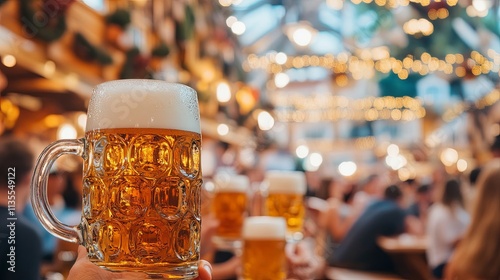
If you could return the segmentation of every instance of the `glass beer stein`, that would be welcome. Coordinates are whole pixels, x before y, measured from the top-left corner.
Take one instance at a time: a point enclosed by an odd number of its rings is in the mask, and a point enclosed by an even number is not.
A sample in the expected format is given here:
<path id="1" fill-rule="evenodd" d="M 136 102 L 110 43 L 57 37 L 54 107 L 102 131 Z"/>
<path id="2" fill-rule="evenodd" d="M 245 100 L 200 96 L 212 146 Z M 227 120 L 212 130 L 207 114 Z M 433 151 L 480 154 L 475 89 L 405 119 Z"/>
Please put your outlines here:
<path id="1" fill-rule="evenodd" d="M 228 174 L 217 175 L 215 179 L 215 185 L 214 196 L 212 204 L 213 212 L 219 223 L 213 241 L 220 249 L 233 249 L 241 247 L 241 233 L 243 221 L 247 214 L 247 193 L 249 189 L 249 181 L 248 177 L 244 175 Z"/>
<path id="2" fill-rule="evenodd" d="M 61 140 L 50 144 L 41 154 L 36 165 L 32 182 L 31 199 L 35 213 L 45 228 L 57 237 L 70 242 L 78 242 L 86 247 L 90 261 L 111 271 L 143 272 L 150 278 L 166 278 L 191 279 L 197 277 L 197 263 L 199 259 L 201 190 L 202 180 L 200 158 L 201 147 L 200 118 L 196 91 L 187 86 L 152 80 L 118 80 L 100 84 L 95 88 L 89 104 L 85 137 L 81 139 Z M 50 167 L 57 158 L 64 154 L 80 155 L 84 160 L 83 173 L 83 210 L 81 224 L 74 226 L 62 224 L 54 215 L 47 204 L 47 179 Z"/>
<path id="3" fill-rule="evenodd" d="M 303 226 L 305 214 L 305 207 L 303 197 L 306 192 L 306 181 L 304 173 L 299 171 L 276 171 L 272 170 L 265 173 L 265 194 L 264 211 L 265 215 L 285 218 L 287 225 L 287 241 L 295 241 L 303 239 Z"/>
<path id="4" fill-rule="evenodd" d="M 242 234 L 243 238 L 242 269 L 242 278 L 245 280 L 275 280 L 286 279 L 286 256 L 285 252 L 286 240 L 286 224 L 284 218 L 280 217 L 256 216 L 245 218 L 243 226 L 243 230 Z"/>

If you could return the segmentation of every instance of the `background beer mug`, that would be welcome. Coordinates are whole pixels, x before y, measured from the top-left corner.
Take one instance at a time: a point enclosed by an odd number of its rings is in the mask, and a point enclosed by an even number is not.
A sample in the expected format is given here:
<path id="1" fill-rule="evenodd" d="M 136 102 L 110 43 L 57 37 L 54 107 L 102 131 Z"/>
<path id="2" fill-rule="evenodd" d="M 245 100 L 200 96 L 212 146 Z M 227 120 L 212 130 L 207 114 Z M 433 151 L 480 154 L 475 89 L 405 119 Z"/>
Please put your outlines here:
<path id="1" fill-rule="evenodd" d="M 212 204 L 213 212 L 219 223 L 216 233 L 213 239 L 214 243 L 221 249 L 233 249 L 241 247 L 241 232 L 243 224 L 243 221 L 247 214 L 247 206 L 248 202 L 247 195 L 249 188 L 249 181 L 248 177 L 244 175 L 228 174 L 219 174 L 215 177 L 214 184 L 215 182 L 214 196 Z"/>
<path id="2" fill-rule="evenodd" d="M 119 80 L 100 84 L 95 88 L 89 104 L 85 137 L 77 140 L 60 140 L 49 145 L 41 154 L 36 165 L 32 182 L 31 198 L 34 210 L 42 225 L 50 232 L 63 240 L 80 243 L 86 247 L 90 261 L 109 270 L 143 272 L 152 278 L 176 278 L 189 279 L 197 277 L 197 262 L 199 258 L 200 232 L 200 193 L 202 185 L 200 159 L 201 142 L 199 112 L 196 92 L 187 86 L 152 80 Z M 83 210 L 81 223 L 75 227 L 63 224 L 55 217 L 47 204 L 47 178 L 51 165 L 62 154 L 80 155 L 84 160 L 83 175 Z"/>
<path id="3" fill-rule="evenodd" d="M 305 213 L 305 208 L 303 198 L 307 187 L 304 173 L 299 171 L 273 171 L 266 171 L 264 183 L 265 184 L 264 191 L 265 200 L 264 205 L 264 211 L 265 215 L 285 218 L 287 225 L 287 241 L 296 241 L 303 238 L 303 228 Z"/>
<path id="4" fill-rule="evenodd" d="M 245 219 L 242 234 L 243 238 L 242 271 L 242 278 L 245 280 L 270 279 L 277 280 L 286 279 L 286 257 L 285 253 L 286 239 L 286 223 L 283 217 L 253 216 Z"/>

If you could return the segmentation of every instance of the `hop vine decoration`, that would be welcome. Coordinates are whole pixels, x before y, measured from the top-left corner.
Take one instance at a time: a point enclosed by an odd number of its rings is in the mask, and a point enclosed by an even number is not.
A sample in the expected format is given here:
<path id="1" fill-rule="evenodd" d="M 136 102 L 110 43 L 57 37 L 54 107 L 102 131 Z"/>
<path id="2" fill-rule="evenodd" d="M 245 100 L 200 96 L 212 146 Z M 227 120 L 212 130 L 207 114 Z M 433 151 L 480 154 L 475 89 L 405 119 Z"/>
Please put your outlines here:
<path id="1" fill-rule="evenodd" d="M 185 8 L 185 17 L 183 21 L 181 22 L 177 22 L 176 27 L 176 33 L 175 33 L 177 41 L 179 41 L 183 42 L 192 38 L 194 34 L 195 18 L 194 10 L 191 6 L 187 5 Z"/>
<path id="2" fill-rule="evenodd" d="M 111 56 L 101 49 L 95 46 L 86 39 L 85 36 L 80 33 L 76 33 L 74 36 L 73 46 L 73 50 L 76 56 L 83 60 L 87 61 L 96 62 L 102 65 L 108 65 L 113 63 Z"/>
<path id="3" fill-rule="evenodd" d="M 66 14 L 67 10 L 76 0 L 55 0 L 51 1 L 33 0 L 20 0 L 20 20 L 23 27 L 24 35 L 30 38 L 34 37 L 46 42 L 52 42 L 62 37 L 66 30 Z"/>
<path id="4" fill-rule="evenodd" d="M 170 52 L 170 50 L 168 46 L 164 43 L 160 43 L 159 45 L 152 49 L 151 56 L 154 57 L 163 58 L 168 56 Z"/>
<path id="5" fill-rule="evenodd" d="M 106 30 L 106 39 L 109 44 L 121 50 L 126 51 L 127 47 L 122 45 L 120 42 L 120 38 L 128 26 L 131 22 L 131 16 L 129 11 L 124 9 L 117 9 L 106 16 L 105 19 L 107 25 Z"/>
<path id="6" fill-rule="evenodd" d="M 113 24 L 118 26 L 122 29 L 124 29 L 130 24 L 131 20 L 131 16 L 129 11 L 127 10 L 122 9 L 118 9 L 106 16 L 106 23 L 109 24 Z"/>
<path id="7" fill-rule="evenodd" d="M 152 74 L 148 68 L 149 59 L 141 54 L 138 48 L 132 48 L 126 52 L 126 59 L 120 73 L 120 79 L 129 79 L 133 78 L 148 79 L 152 79 Z"/>

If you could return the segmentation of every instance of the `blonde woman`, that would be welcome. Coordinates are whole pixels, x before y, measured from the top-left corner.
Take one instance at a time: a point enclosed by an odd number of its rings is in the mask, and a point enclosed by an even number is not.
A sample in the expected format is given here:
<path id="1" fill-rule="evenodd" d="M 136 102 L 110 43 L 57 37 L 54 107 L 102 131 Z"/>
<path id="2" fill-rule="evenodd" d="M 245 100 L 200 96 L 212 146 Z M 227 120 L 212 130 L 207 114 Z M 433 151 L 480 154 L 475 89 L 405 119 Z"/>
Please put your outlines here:
<path id="1" fill-rule="evenodd" d="M 457 248 L 446 270 L 445 279 L 458 280 L 500 279 L 500 220 L 498 216 L 500 212 L 500 160 L 496 160 L 480 175 L 477 187 L 477 194 L 472 214 L 471 223 L 464 237 Z"/>

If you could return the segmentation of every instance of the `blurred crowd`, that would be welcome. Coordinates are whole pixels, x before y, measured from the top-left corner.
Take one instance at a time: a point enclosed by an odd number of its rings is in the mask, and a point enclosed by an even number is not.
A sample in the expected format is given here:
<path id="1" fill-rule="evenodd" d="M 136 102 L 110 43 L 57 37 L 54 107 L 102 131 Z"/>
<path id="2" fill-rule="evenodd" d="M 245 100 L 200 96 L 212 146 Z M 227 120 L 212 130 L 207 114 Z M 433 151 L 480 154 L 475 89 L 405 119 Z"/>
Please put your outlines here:
<path id="1" fill-rule="evenodd" d="M 405 233 L 426 238 L 428 243 L 426 254 L 428 269 L 435 279 L 500 279 L 500 219 L 496 216 L 500 211 L 500 135 L 491 147 L 493 158 L 490 162 L 461 175 L 450 175 L 438 167 L 431 178 L 418 178 L 401 181 L 385 171 L 367 175 L 355 181 L 337 177 L 305 173 L 308 187 L 304 200 L 307 212 L 301 241 L 286 244 L 287 278 L 292 279 L 325 279 L 325 272 L 328 267 L 338 267 L 366 271 L 397 272 L 391 257 L 378 246 L 377 239 L 382 236 L 397 236 Z M 58 240 L 43 228 L 34 214 L 29 201 L 29 185 L 33 169 L 34 155 L 24 141 L 8 137 L 1 137 L 0 143 L 0 218 L 2 225 L 0 229 L 0 279 L 55 279 L 54 274 L 66 275 L 77 257 L 77 245 Z M 213 176 L 204 180 L 202 199 L 202 232 L 201 257 L 213 265 L 213 279 L 237 279 L 241 272 L 241 257 L 238 251 L 219 247 L 211 239 L 219 224 L 213 213 Z M 80 223 L 82 183 L 81 166 L 70 173 L 56 165 L 50 171 L 47 198 L 55 215 L 66 224 L 76 224 Z M 16 174 L 16 278 L 7 270 L 9 258 L 8 227 L 8 170 L 15 166 Z M 247 176 L 250 182 L 248 193 L 249 203 L 246 210 L 248 216 L 263 215 L 262 183 L 266 170 L 262 168 L 245 169 L 225 166 L 224 170 Z"/>

